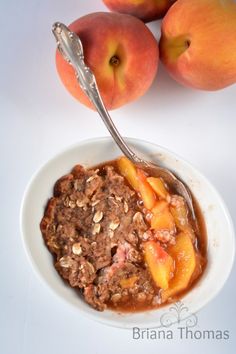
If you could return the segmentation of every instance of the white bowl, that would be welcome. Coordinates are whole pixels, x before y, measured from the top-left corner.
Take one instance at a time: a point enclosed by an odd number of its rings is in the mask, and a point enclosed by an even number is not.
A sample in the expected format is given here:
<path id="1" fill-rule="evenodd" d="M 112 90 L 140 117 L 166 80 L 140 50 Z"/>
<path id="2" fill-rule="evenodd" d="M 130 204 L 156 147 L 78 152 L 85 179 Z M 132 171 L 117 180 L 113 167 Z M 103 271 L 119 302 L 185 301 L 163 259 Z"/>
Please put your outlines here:
<path id="1" fill-rule="evenodd" d="M 65 284 L 53 266 L 52 257 L 44 243 L 39 226 L 48 198 L 52 196 L 54 184 L 58 178 L 67 173 L 78 163 L 89 167 L 99 163 L 117 158 L 121 153 L 110 137 L 84 141 L 63 151 L 50 160 L 35 173 L 28 185 L 23 198 L 20 217 L 22 236 L 25 250 L 32 266 L 43 282 L 58 296 L 67 304 L 73 306 L 74 310 L 84 314 L 93 319 L 112 326 L 127 328 L 137 327 L 146 328 L 160 327 L 163 323 L 163 319 L 170 309 L 171 304 L 158 309 L 137 313 L 120 314 L 109 310 L 99 312 L 90 307 L 77 292 Z M 191 189 L 199 204 L 204 216 L 207 230 L 208 263 L 203 275 L 194 288 L 184 296 L 181 300 L 188 309 L 189 313 L 195 313 L 209 302 L 221 289 L 229 275 L 233 263 L 235 246 L 233 225 L 227 209 L 222 199 L 208 180 L 191 165 L 173 153 L 160 146 L 140 140 L 127 138 L 126 140 L 135 151 L 141 156 L 158 161 L 164 166 L 168 167 L 175 171 Z"/>

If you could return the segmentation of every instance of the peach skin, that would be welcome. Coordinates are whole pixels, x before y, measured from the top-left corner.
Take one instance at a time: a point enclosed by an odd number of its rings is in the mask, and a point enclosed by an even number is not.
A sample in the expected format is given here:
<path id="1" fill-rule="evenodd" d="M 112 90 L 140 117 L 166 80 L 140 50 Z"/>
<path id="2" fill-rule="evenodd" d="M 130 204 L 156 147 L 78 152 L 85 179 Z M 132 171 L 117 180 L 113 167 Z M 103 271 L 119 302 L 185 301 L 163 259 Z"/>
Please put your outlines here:
<path id="1" fill-rule="evenodd" d="M 113 11 L 132 15 L 139 18 L 145 22 L 147 22 L 162 18 L 170 7 L 176 0 L 102 0 L 108 8 Z"/>
<path id="2" fill-rule="evenodd" d="M 105 13 L 99 12 L 84 16 L 72 23 L 69 28 L 79 36 L 82 42 L 84 50 L 85 61 L 95 75 L 101 95 L 108 110 L 114 109 L 137 99 L 143 95 L 151 85 L 156 75 L 158 64 L 159 55 L 157 42 L 152 34 L 142 21 L 132 16 L 113 13 Z M 56 64 L 58 73 L 67 90 L 77 99 L 88 107 L 93 108 L 92 105 L 81 89 L 75 75 L 74 70 L 63 58 L 57 50 L 56 55 Z"/>
<path id="3" fill-rule="evenodd" d="M 161 59 L 171 76 L 180 83 L 189 87 L 204 90 L 218 90 L 233 84 L 236 82 L 236 3 L 232 0 L 178 0 L 170 9 L 163 20 L 162 27 L 162 33 L 160 43 L 160 53 Z"/>

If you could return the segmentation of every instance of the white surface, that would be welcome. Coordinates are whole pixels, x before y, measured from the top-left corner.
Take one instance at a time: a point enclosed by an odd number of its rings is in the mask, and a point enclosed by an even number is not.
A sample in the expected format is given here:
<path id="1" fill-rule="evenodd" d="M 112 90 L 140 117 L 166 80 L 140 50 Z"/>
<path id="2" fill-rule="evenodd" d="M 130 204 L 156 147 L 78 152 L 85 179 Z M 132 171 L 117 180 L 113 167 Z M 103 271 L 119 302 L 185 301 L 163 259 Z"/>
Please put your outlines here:
<path id="1" fill-rule="evenodd" d="M 54 183 L 62 176 L 71 171 L 71 166 L 75 166 L 78 162 L 78 156 L 81 156 L 80 163 L 88 167 L 98 165 L 105 161 L 113 160 L 120 156 L 120 150 L 115 144 L 111 137 L 86 140 L 75 145 L 59 153 L 36 172 L 27 187 L 22 202 L 20 216 L 20 225 L 24 246 L 32 267 L 43 282 L 62 300 L 66 306 L 71 305 L 78 316 L 82 315 L 114 327 L 129 328 L 137 327 L 142 328 L 160 328 L 163 324 L 163 317 L 172 309 L 173 303 L 156 310 L 134 313 L 119 314 L 109 310 L 101 312 L 95 311 L 71 288 L 65 285 L 52 265 L 52 258 L 43 241 L 39 227 L 39 223 L 44 212 L 45 202 L 52 196 Z M 196 313 L 212 299 L 221 289 L 225 283 L 231 270 L 235 251 L 235 237 L 231 219 L 223 201 L 210 183 L 195 169 L 176 155 L 161 147 L 141 140 L 125 138 L 130 147 L 146 160 L 151 160 L 158 162 L 163 166 L 172 170 L 189 186 L 198 203 L 204 217 L 206 227 L 208 246 L 208 263 L 203 275 L 195 287 L 188 293 L 181 300 L 190 313 Z"/>
<path id="2" fill-rule="evenodd" d="M 55 70 L 54 59 L 55 43 L 50 31 L 52 24 L 56 19 L 68 23 L 86 13 L 106 9 L 100 0 L 83 0 L 54 1 L 38 0 L 7 1 L 1 0 L 0 5 L 1 80 L 0 109 L 1 128 L 0 137 L 1 171 L 0 175 L 1 197 L 1 230 L 0 267 L 1 273 L 0 308 L 0 349 L 3 354 L 100 353 L 147 353 L 152 354 L 163 351 L 167 353 L 200 353 L 233 353 L 236 342 L 235 335 L 235 267 L 225 287 L 215 299 L 198 314 L 198 329 L 230 330 L 230 340 L 133 340 L 131 331 L 110 328 L 85 319 L 69 309 L 61 306 L 61 301 L 56 298 L 37 279 L 31 269 L 22 247 L 19 228 L 19 208 L 24 189 L 33 172 L 43 163 L 64 147 L 81 140 L 106 134 L 105 128 L 95 113 L 78 104 L 65 90 L 59 81 Z M 236 141 L 235 137 L 236 129 L 235 111 L 236 107 L 236 86 L 217 92 L 202 92 L 186 89 L 171 80 L 161 67 L 157 78 L 148 94 L 137 102 L 113 112 L 112 116 L 123 134 L 155 142 L 174 151 L 190 161 L 211 180 L 223 197 L 235 222 L 236 209 L 235 196 L 236 166 L 235 159 Z M 153 23 L 150 27 L 157 33 L 157 24 Z"/>

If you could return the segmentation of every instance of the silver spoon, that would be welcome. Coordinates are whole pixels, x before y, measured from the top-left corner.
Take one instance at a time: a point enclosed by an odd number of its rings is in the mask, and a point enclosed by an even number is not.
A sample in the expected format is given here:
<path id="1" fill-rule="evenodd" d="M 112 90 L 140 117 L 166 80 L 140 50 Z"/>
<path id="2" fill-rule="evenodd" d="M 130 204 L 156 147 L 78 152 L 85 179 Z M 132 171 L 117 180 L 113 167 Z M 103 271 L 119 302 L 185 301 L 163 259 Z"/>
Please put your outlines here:
<path id="1" fill-rule="evenodd" d="M 190 191 L 187 186 L 168 169 L 159 166 L 151 162 L 142 159 L 133 152 L 125 142 L 113 122 L 102 100 L 96 81 L 95 77 L 90 68 L 85 64 L 82 44 L 80 38 L 66 26 L 60 22 L 56 22 L 52 27 L 52 31 L 56 39 L 58 49 L 66 61 L 74 68 L 78 83 L 95 107 L 116 143 L 125 156 L 141 168 L 144 167 L 145 169 L 150 175 L 162 177 L 170 187 L 177 191 L 179 195 L 183 196 L 186 201 L 192 216 L 194 222 L 197 227 L 196 217 L 193 205 L 193 202 Z"/>

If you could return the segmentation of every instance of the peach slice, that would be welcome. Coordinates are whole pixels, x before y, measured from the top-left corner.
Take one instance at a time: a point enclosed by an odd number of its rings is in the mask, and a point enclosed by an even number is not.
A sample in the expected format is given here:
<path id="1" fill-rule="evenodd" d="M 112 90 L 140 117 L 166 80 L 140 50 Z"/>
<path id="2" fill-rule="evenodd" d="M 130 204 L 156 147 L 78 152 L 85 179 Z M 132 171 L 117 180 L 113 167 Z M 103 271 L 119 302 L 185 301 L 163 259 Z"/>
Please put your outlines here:
<path id="1" fill-rule="evenodd" d="M 140 195 L 141 193 L 141 198 L 143 201 L 145 207 L 149 210 L 151 210 L 155 204 L 156 200 L 156 195 L 154 191 L 150 185 L 147 181 L 147 178 L 145 174 L 141 169 L 137 169 L 137 174 L 139 189 Z"/>
<path id="2" fill-rule="evenodd" d="M 151 228 L 155 230 L 175 230 L 175 224 L 174 219 L 172 215 L 169 210 L 168 204 L 166 201 L 162 200 L 161 201 L 157 201 L 155 205 L 151 210 L 153 215 L 151 219 Z"/>
<path id="3" fill-rule="evenodd" d="M 174 221 L 176 225 L 179 230 L 189 234 L 191 237 L 191 238 L 193 242 L 195 238 L 194 233 L 188 218 L 188 209 L 185 201 L 182 197 L 178 196 L 177 196 L 174 198 L 178 198 L 176 203 L 175 204 L 174 206 L 173 203 L 170 207 L 170 211 L 174 219 Z"/>
<path id="4" fill-rule="evenodd" d="M 169 254 L 162 248 L 158 242 L 148 241 L 143 244 L 144 252 L 144 257 L 147 264 L 150 272 L 154 281 L 157 286 L 164 290 L 168 289 L 168 284 L 171 277 L 173 273 L 174 268 L 174 264 L 173 260 Z"/>
<path id="5" fill-rule="evenodd" d="M 188 217 L 188 210 L 185 202 L 183 198 L 184 197 L 176 196 L 175 195 L 176 202 L 172 204 L 171 203 L 170 210 L 172 215 L 173 215 L 175 222 L 176 226 L 180 229 L 179 230 L 183 231 L 187 228 L 189 224 Z"/>
<path id="6" fill-rule="evenodd" d="M 167 199 L 169 196 L 169 194 L 165 186 L 163 181 L 159 178 L 152 177 L 148 177 L 147 180 L 148 182 L 151 186 L 155 192 L 159 197 L 163 199 Z"/>
<path id="7" fill-rule="evenodd" d="M 158 214 L 162 213 L 166 208 L 167 210 L 169 205 L 168 202 L 164 200 L 159 200 L 161 201 L 157 201 L 152 209 L 152 213 L 154 214 Z"/>
<path id="8" fill-rule="evenodd" d="M 131 276 L 133 277 L 122 279 L 121 278 L 120 284 L 123 289 L 130 288 L 132 288 L 137 280 L 138 280 L 138 276 Z"/>
<path id="9" fill-rule="evenodd" d="M 166 210 L 159 214 L 154 214 L 151 220 L 151 228 L 155 230 L 170 230 L 170 231 L 175 229 L 175 225 L 174 220 L 171 214 L 167 208 Z"/>
<path id="10" fill-rule="evenodd" d="M 138 182 L 136 169 L 133 163 L 127 158 L 123 156 L 124 157 L 120 157 L 117 161 L 117 165 L 120 172 L 122 176 L 126 178 L 128 182 L 133 188 L 134 190 L 138 191 L 139 189 L 139 184 Z"/>
<path id="11" fill-rule="evenodd" d="M 178 293 L 184 290 L 188 287 L 190 281 L 196 266 L 196 254 L 192 243 L 191 238 L 188 233 L 182 232 L 176 236 L 176 244 L 168 247 L 167 250 L 168 254 L 172 257 L 175 263 L 175 271 L 174 276 L 169 283 L 169 288 L 164 290 L 161 295 L 164 303 L 168 298 L 175 296 Z"/>

